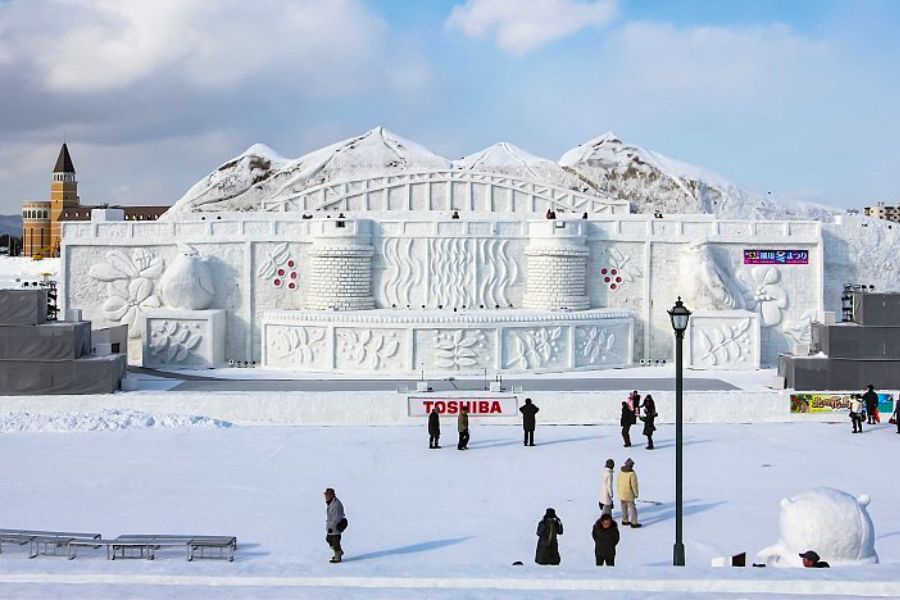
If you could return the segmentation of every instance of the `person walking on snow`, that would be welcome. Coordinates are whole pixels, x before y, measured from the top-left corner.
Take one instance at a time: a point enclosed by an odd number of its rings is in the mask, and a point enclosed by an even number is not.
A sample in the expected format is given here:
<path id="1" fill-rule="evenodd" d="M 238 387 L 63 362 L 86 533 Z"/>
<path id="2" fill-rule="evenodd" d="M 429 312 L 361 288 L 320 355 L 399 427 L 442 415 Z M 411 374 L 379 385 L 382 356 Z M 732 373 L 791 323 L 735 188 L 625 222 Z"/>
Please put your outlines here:
<path id="1" fill-rule="evenodd" d="M 655 403 L 651 395 L 648 394 L 645 398 L 642 407 L 644 411 L 643 422 L 644 420 L 643 434 L 648 440 L 646 448 L 649 449 L 654 449 L 653 441 L 652 437 L 655 430 L 655 421 L 657 414 L 655 407 Z"/>
<path id="2" fill-rule="evenodd" d="M 534 434 L 536 426 L 536 413 L 540 410 L 537 406 L 533 404 L 531 398 L 526 398 L 524 406 L 519 409 L 522 414 L 524 434 L 524 440 L 523 444 L 526 446 L 534 446 Z"/>
<path id="3" fill-rule="evenodd" d="M 606 460 L 603 475 L 599 506 L 603 514 L 611 515 L 613 508 L 613 494 L 614 462 L 611 458 Z"/>
<path id="4" fill-rule="evenodd" d="M 595 554 L 596 566 L 614 566 L 616 551 L 616 547 L 620 539 L 619 528 L 610 514 L 603 514 L 595 523 L 592 529 L 592 535 L 595 545 Z"/>
<path id="5" fill-rule="evenodd" d="M 857 394 L 852 394 L 850 400 L 850 416 L 853 428 L 852 433 L 859 433 L 863 432 L 863 405 L 859 395 Z"/>
<path id="6" fill-rule="evenodd" d="M 458 450 L 467 450 L 467 446 L 470 438 L 469 431 L 469 420 L 467 406 L 463 404 L 457 419 L 458 439 Z"/>
<path id="7" fill-rule="evenodd" d="M 865 407 L 867 415 L 867 424 L 876 424 L 878 404 L 878 395 L 874 390 L 874 386 L 870 383 L 867 387 L 867 391 L 862 395 L 862 399 L 865 404 Z"/>
<path id="8" fill-rule="evenodd" d="M 341 539 L 343 531 L 347 528 L 347 521 L 341 501 L 336 497 L 334 489 L 329 487 L 324 491 L 325 501 L 327 506 L 326 511 L 326 541 L 333 552 L 333 556 L 329 562 L 334 563 L 341 563 L 341 558 L 344 553 L 341 546 Z"/>
<path id="9" fill-rule="evenodd" d="M 623 401 L 622 405 L 620 421 L 621 429 L 621 433 L 624 443 L 624 447 L 631 447 L 630 430 L 631 426 L 636 422 L 636 417 L 635 412 L 630 405 L 628 401 Z"/>
<path id="10" fill-rule="evenodd" d="M 622 508 L 622 525 L 634 528 L 642 527 L 638 521 L 638 515 L 635 502 L 639 496 L 638 479 L 636 473 L 633 469 L 634 465 L 634 461 L 629 457 L 621 468 L 617 482 L 617 492 Z"/>
<path id="11" fill-rule="evenodd" d="M 440 432 L 440 421 L 439 414 L 436 408 L 432 408 L 428 418 L 429 448 L 434 449 L 440 448 L 439 444 Z"/>
<path id="12" fill-rule="evenodd" d="M 563 535 L 563 525 L 557 516 L 553 508 L 547 508 L 544 516 L 538 524 L 536 533 L 538 540 L 536 549 L 535 562 L 540 565 L 559 565 L 561 561 L 558 548 L 558 536 Z"/>

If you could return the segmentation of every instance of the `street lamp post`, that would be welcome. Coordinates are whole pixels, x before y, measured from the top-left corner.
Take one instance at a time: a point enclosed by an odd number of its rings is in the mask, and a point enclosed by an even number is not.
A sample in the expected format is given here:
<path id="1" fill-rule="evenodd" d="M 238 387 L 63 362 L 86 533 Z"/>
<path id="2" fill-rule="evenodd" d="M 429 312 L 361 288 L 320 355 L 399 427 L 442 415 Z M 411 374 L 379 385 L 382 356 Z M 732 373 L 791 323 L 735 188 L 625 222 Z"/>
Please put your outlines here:
<path id="1" fill-rule="evenodd" d="M 682 535 L 683 501 L 683 478 L 682 474 L 683 454 L 683 340 L 691 313 L 683 304 L 680 295 L 673 308 L 668 311 L 676 339 L 675 368 L 675 449 L 676 460 L 675 471 L 676 488 L 675 515 L 676 524 L 673 562 L 673 566 L 685 566 L 685 552 Z"/>

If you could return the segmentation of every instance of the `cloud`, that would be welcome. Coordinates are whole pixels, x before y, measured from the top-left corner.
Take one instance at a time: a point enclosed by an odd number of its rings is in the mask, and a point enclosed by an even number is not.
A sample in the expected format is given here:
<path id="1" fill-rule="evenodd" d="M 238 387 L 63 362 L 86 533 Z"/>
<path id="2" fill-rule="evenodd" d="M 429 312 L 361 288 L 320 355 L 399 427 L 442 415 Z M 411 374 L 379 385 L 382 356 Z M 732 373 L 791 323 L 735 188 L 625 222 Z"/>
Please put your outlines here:
<path id="1" fill-rule="evenodd" d="M 680 28 L 669 24 L 633 21 L 608 38 L 606 51 L 614 60 L 611 76 L 616 88 L 634 99 L 642 98 L 669 104 L 682 102 L 725 107 L 732 103 L 744 106 L 749 103 L 766 102 L 807 95 L 810 87 L 824 84 L 830 58 L 827 43 L 800 35 L 781 23 L 748 27 L 702 26 Z"/>
<path id="2" fill-rule="evenodd" d="M 190 86 L 231 88 L 261 73 L 282 73 L 285 78 L 311 78 L 318 84 L 341 85 L 341 81 L 328 75 L 335 69 L 341 74 L 378 56 L 386 25 L 358 0 L 337 0 L 324 3 L 313 0 L 284 1 L 196 0 L 33 0 L 0 5 L 0 20 L 6 24 L 0 32 L 0 55 L 29 72 L 29 78 L 39 88 L 53 92 L 87 93 L 118 90 L 155 77 L 178 80 Z M 354 74 L 364 75 L 365 67 Z"/>
<path id="3" fill-rule="evenodd" d="M 503 51 L 516 56 L 522 56 L 536 49 L 587 27 L 601 27 L 606 25 L 615 17 L 617 0 L 526 0 L 467 0 L 466 4 L 454 6 L 446 22 L 448 28 L 461 30 L 466 36 L 481 39 L 490 36 L 495 37 L 496 45 Z"/>

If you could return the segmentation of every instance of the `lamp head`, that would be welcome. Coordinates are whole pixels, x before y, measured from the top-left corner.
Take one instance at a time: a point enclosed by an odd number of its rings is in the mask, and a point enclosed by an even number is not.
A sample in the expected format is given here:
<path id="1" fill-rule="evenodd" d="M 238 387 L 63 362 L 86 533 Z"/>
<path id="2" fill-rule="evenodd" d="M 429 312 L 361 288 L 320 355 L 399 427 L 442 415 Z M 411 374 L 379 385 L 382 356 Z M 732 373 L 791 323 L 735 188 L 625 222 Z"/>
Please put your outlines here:
<path id="1" fill-rule="evenodd" d="M 693 313 L 684 306 L 680 295 L 672 309 L 668 311 L 674 331 L 678 334 L 683 334 L 687 328 L 690 316 Z"/>

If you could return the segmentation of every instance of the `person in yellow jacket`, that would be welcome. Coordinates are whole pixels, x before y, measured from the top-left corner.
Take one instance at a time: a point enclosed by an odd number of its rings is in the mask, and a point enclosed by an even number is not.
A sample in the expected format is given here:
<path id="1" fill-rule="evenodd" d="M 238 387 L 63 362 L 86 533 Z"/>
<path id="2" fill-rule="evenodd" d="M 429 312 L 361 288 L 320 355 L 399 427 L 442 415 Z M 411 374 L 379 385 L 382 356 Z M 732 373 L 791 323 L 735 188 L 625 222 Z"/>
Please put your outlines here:
<path id="1" fill-rule="evenodd" d="M 638 521 L 638 515 L 635 502 L 639 495 L 638 480 L 637 475 L 633 470 L 634 462 L 631 458 L 628 458 L 621 468 L 617 482 L 617 490 L 619 499 L 622 506 L 622 525 L 626 526 L 630 525 L 633 528 L 641 527 Z"/>
<path id="2" fill-rule="evenodd" d="M 459 438 L 458 441 L 458 450 L 467 450 L 468 443 L 470 438 L 469 431 L 469 420 L 467 406 L 463 405 L 461 408 L 457 421 Z"/>

